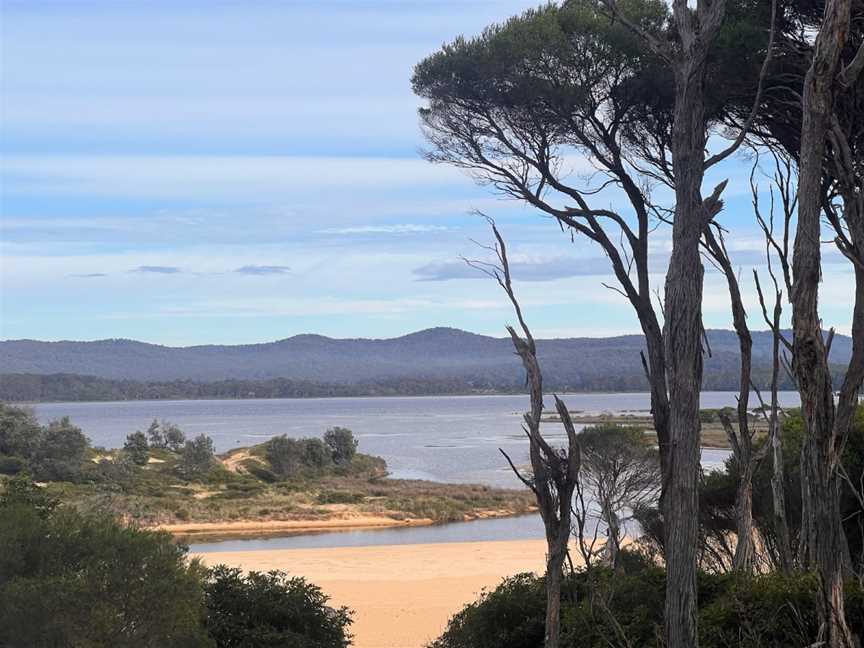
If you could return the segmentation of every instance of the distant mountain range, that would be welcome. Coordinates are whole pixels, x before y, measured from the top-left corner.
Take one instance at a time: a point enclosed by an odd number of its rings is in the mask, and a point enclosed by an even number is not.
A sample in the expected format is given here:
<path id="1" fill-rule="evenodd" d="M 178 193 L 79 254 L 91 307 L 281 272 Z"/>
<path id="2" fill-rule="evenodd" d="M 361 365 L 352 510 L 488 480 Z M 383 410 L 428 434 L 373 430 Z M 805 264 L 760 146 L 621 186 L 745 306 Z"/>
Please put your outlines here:
<path id="1" fill-rule="evenodd" d="M 191 384 L 228 383 L 240 395 L 289 395 L 321 395 L 508 392 L 520 390 L 525 377 L 509 339 L 485 336 L 450 328 L 434 328 L 391 339 L 335 339 L 317 335 L 300 335 L 274 342 L 250 345 L 170 347 L 120 339 L 89 342 L 16 340 L 0 342 L 0 398 L 10 399 L 10 385 L 21 393 L 11 393 L 21 401 L 29 388 L 33 400 L 43 399 L 36 385 L 46 386 L 84 376 L 97 391 L 124 380 L 133 395 L 147 384 L 183 383 L 188 393 Z M 638 391 L 646 387 L 639 356 L 644 340 L 638 335 L 603 338 L 577 338 L 538 340 L 538 350 L 548 388 L 563 391 Z M 737 389 L 738 341 L 733 331 L 708 330 L 711 357 L 705 357 L 705 389 Z M 757 331 L 754 337 L 754 366 L 758 382 L 764 382 L 770 366 L 771 334 Z M 836 335 L 832 347 L 831 364 L 847 363 L 851 353 L 851 337 Z M 122 389 L 114 396 L 125 396 Z M 50 396 L 63 398 L 62 392 Z M 198 396 L 206 396 L 199 387 Z"/>

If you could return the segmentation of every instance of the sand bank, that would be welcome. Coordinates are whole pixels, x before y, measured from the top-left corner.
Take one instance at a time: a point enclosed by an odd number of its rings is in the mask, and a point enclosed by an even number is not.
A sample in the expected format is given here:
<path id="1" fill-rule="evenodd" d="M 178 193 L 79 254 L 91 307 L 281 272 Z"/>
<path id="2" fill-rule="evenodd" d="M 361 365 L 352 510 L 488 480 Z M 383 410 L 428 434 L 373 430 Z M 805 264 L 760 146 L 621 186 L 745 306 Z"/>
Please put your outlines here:
<path id="1" fill-rule="evenodd" d="M 261 520 L 207 522 L 194 522 L 175 524 L 156 525 L 148 528 L 155 530 L 164 530 L 178 536 L 189 537 L 218 536 L 234 537 L 248 535 L 257 535 L 349 530 L 433 525 L 434 521 L 430 519 L 409 519 L 399 520 L 387 517 L 363 516 L 314 520 Z"/>
<path id="2" fill-rule="evenodd" d="M 546 543 L 541 540 L 476 542 L 313 549 L 205 553 L 197 555 L 210 565 L 222 563 L 248 570 L 264 571 L 278 569 L 303 577 L 321 587 L 332 599 L 333 604 L 351 607 L 355 611 L 353 629 L 355 648 L 420 648 L 440 634 L 452 614 L 460 610 L 465 603 L 475 600 L 482 589 L 495 587 L 504 577 L 522 572 L 543 570 Z"/>

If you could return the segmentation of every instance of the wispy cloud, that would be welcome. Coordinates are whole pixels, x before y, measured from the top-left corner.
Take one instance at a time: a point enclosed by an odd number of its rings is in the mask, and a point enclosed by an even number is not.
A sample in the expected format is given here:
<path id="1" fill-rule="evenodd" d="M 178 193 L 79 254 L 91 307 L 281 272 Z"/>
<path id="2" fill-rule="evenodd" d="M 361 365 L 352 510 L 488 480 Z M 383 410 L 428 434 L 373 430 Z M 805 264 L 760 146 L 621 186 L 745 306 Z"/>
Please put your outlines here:
<path id="1" fill-rule="evenodd" d="M 82 273 L 78 274 L 70 274 L 69 277 L 80 278 L 93 278 L 104 277 L 109 276 L 105 273 Z"/>
<path id="2" fill-rule="evenodd" d="M 173 266 L 165 266 L 143 265 L 129 271 L 135 273 L 171 274 L 177 274 L 181 272 L 180 268 Z"/>
<path id="3" fill-rule="evenodd" d="M 260 276 L 261 275 L 276 275 L 290 273 L 290 267 L 281 265 L 245 265 L 233 271 L 240 274 Z"/>
<path id="4" fill-rule="evenodd" d="M 416 224 L 395 224 L 391 225 L 372 225 L 338 228 L 331 228 L 319 231 L 323 234 L 348 235 L 379 234 L 405 234 L 439 232 L 447 231 L 453 228 L 445 226 Z"/>
<path id="5" fill-rule="evenodd" d="M 510 262 L 510 268 L 514 279 L 520 281 L 544 281 L 581 276 L 598 276 L 612 274 L 608 260 L 601 257 L 577 258 L 563 257 L 516 260 Z M 476 268 L 470 267 L 466 262 L 459 260 L 440 262 L 434 262 L 414 269 L 413 272 L 418 281 L 446 281 L 460 279 L 473 279 L 482 278 L 482 273 Z"/>

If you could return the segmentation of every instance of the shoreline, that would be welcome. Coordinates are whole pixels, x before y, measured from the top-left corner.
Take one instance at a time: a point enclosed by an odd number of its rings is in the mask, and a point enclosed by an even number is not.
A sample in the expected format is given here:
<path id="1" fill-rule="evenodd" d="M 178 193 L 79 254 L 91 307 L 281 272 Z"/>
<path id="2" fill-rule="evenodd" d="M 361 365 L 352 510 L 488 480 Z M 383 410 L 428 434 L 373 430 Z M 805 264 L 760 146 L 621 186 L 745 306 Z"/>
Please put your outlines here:
<path id="1" fill-rule="evenodd" d="M 16 406 L 32 406 L 56 404 L 107 404 L 191 402 L 226 401 L 319 400 L 348 399 L 387 399 L 452 398 L 501 397 L 523 396 L 528 397 L 527 392 L 517 391 L 500 391 L 484 392 L 479 392 L 440 393 L 391 395 L 375 395 L 371 394 L 347 396 L 317 396 L 305 397 L 301 396 L 259 397 L 229 397 L 153 399 L 97 400 L 59 400 L 9 401 Z M 609 391 L 602 390 L 588 390 L 584 391 L 556 392 L 559 396 L 598 395 L 619 395 L 650 394 L 643 390 L 626 391 L 616 390 Z M 737 394 L 737 388 L 706 390 L 702 393 L 722 393 Z M 793 390 L 781 390 L 781 392 L 798 393 Z M 546 396 L 551 396 L 551 390 Z"/>
<path id="2" fill-rule="evenodd" d="M 305 533 L 402 527 L 429 526 L 436 524 L 434 520 L 427 518 L 410 518 L 401 520 L 385 517 L 370 516 L 350 518 L 315 520 L 248 520 L 216 522 L 188 522 L 173 524 L 164 524 L 141 527 L 147 530 L 158 531 L 166 531 L 175 537 L 180 536 L 200 540 L 209 536 L 218 536 L 222 538 L 240 538 L 251 535 L 266 535 L 288 533 L 287 535 L 300 535 Z"/>
<path id="3" fill-rule="evenodd" d="M 202 543 L 257 537 L 306 535 L 346 531 L 422 527 L 464 523 L 478 520 L 512 518 L 535 514 L 537 511 L 536 507 L 528 511 L 482 510 L 461 520 L 437 521 L 430 518 L 410 518 L 398 519 L 390 517 L 372 515 L 309 520 L 282 520 L 250 519 L 230 521 L 209 521 L 162 524 L 143 526 L 145 530 L 168 532 L 177 539 L 192 540 Z"/>

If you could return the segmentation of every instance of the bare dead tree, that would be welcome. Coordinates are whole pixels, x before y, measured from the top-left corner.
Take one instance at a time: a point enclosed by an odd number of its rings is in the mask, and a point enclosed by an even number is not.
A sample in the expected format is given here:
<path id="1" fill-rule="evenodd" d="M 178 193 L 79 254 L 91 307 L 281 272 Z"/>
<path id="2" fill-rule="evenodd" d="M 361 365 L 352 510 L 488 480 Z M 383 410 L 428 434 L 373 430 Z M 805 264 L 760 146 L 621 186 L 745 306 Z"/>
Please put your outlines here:
<path id="1" fill-rule="evenodd" d="M 494 278 L 507 296 L 516 314 L 519 330 L 512 326 L 507 327 L 517 354 L 521 360 L 525 371 L 531 406 L 523 417 L 523 429 L 529 441 L 529 454 L 532 471 L 531 476 L 523 475 L 504 450 L 499 449 L 518 479 L 534 493 L 544 525 L 547 545 L 546 572 L 546 591 L 545 648 L 558 648 L 560 644 L 560 614 L 562 573 L 571 531 L 571 509 L 574 491 L 578 485 L 581 454 L 575 428 L 566 405 L 555 395 L 555 406 L 568 439 L 568 449 L 553 448 L 545 439 L 540 428 L 544 408 L 542 372 L 537 356 L 535 340 L 525 320 L 513 287 L 505 242 L 493 220 L 488 219 L 496 242 L 491 249 L 497 257 L 497 263 L 493 264 L 468 260 L 468 264 Z"/>
<path id="2" fill-rule="evenodd" d="M 770 407 L 766 404 L 759 390 L 755 390 L 769 427 L 767 444 L 770 448 L 772 463 L 771 492 L 779 567 L 785 572 L 791 571 L 795 563 L 793 555 L 786 504 L 784 467 L 781 430 L 781 413 L 778 396 L 781 361 L 781 343 L 791 353 L 792 346 L 782 333 L 781 322 L 784 300 L 783 288 L 790 294 L 792 283 L 790 265 L 790 231 L 797 200 L 795 192 L 793 162 L 787 155 L 772 151 L 775 169 L 771 179 L 771 197 L 767 218 L 763 215 L 760 205 L 758 188 L 754 182 L 752 172 L 750 180 L 752 200 L 755 216 L 765 238 L 765 251 L 768 273 L 773 285 L 773 303 L 770 315 L 758 273 L 754 270 L 754 278 L 764 321 L 772 333 L 772 369 L 770 387 Z M 782 221 L 779 237 L 775 232 L 775 195 L 779 202 Z M 779 263 L 782 285 L 775 271 L 775 262 Z"/>
<path id="3" fill-rule="evenodd" d="M 755 546 L 752 502 L 754 476 L 769 447 L 765 444 L 759 451 L 754 448 L 755 429 L 751 428 L 749 417 L 749 399 L 752 383 L 752 338 L 749 328 L 738 279 L 724 241 L 722 229 L 718 226 L 715 234 L 710 226 L 705 230 L 704 246 L 711 259 L 724 275 L 726 279 L 730 298 L 734 328 L 739 341 L 740 359 L 739 393 L 737 399 L 736 420 L 734 424 L 729 415 L 721 410 L 719 416 L 730 445 L 738 470 L 738 484 L 735 503 L 736 545 L 732 566 L 735 571 L 752 572 L 755 558 Z"/>
<path id="4" fill-rule="evenodd" d="M 798 188 L 799 204 L 793 263 L 792 317 L 794 354 L 793 363 L 798 382 L 804 421 L 810 444 L 808 479 L 812 479 L 812 516 L 815 530 L 815 557 L 821 585 L 820 607 L 825 647 L 830 648 L 849 648 L 855 644 L 846 620 L 843 581 L 844 536 L 840 522 L 838 464 L 864 374 L 864 287 L 858 264 L 864 259 L 860 201 L 840 187 L 849 237 L 837 230 L 838 247 L 856 264 L 856 302 L 853 312 L 853 351 L 851 360 L 836 404 L 818 305 L 818 290 L 821 277 L 821 218 L 824 207 L 826 160 L 831 152 L 836 159 L 845 156 L 841 146 L 838 151 L 835 103 L 842 88 L 856 83 L 861 71 L 860 58 L 864 42 L 849 63 L 842 58 L 850 32 L 852 0 L 827 0 L 803 86 Z M 849 171 L 856 174 L 853 159 Z"/>

